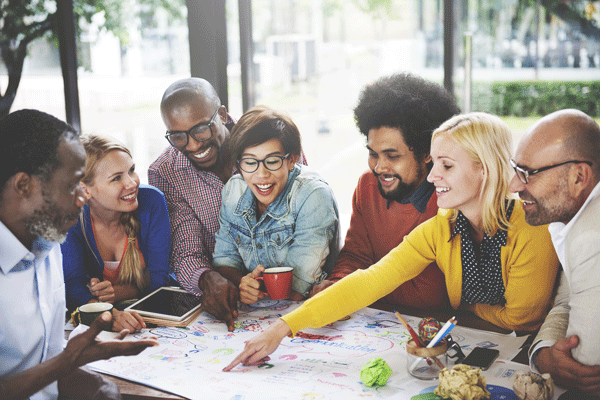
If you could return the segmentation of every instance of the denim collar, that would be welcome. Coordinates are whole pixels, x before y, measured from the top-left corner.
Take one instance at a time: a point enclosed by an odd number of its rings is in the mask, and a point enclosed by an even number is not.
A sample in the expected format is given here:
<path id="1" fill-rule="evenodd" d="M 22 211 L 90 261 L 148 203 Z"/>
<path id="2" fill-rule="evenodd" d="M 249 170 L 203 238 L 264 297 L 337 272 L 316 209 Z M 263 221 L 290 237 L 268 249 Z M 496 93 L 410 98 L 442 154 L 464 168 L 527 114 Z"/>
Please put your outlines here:
<path id="1" fill-rule="evenodd" d="M 262 220 L 267 215 L 271 216 L 274 219 L 281 219 L 291 211 L 287 199 L 288 195 L 297 176 L 300 174 L 301 170 L 300 166 L 296 164 L 293 169 L 288 175 L 288 179 L 283 190 L 271 204 L 269 204 L 266 210 L 261 217 Z M 234 215 L 240 216 L 244 215 L 248 219 L 256 214 L 256 199 L 253 193 L 249 187 L 246 187 L 242 195 L 234 212 Z"/>
<path id="2" fill-rule="evenodd" d="M 427 205 L 435 189 L 434 185 L 426 180 L 411 194 L 411 195 L 397 202 L 403 204 L 412 204 L 420 213 L 424 213 L 426 211 Z M 392 200 L 387 200 L 387 208 L 389 209 Z"/>

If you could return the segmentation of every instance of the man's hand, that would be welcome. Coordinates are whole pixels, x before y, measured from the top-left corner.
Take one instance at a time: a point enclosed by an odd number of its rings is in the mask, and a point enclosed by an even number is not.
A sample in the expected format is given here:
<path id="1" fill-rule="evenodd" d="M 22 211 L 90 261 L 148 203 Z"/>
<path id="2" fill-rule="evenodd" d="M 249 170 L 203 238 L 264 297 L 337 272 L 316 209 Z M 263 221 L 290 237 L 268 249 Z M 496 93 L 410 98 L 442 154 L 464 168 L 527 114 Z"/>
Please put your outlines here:
<path id="1" fill-rule="evenodd" d="M 318 293 L 324 290 L 335 283 L 335 281 L 328 280 L 324 280 L 318 284 L 313 286 L 310 293 L 309 297 L 312 297 Z"/>
<path id="2" fill-rule="evenodd" d="M 122 330 L 116 340 L 106 341 L 99 341 L 95 338 L 103 329 L 109 327 L 112 320 L 112 316 L 110 312 L 105 312 L 93 322 L 88 330 L 81 334 L 72 338 L 61 355 L 66 361 L 68 370 L 64 373 L 71 373 L 77 368 L 90 362 L 102 359 L 106 359 L 117 356 L 137 355 L 148 347 L 157 346 L 158 342 L 152 339 L 129 341 L 120 340 L 127 335 L 128 331 Z"/>
<path id="3" fill-rule="evenodd" d="M 112 330 L 116 332 L 120 332 L 124 330 L 128 330 L 128 333 L 133 333 L 147 327 L 143 319 L 137 312 L 133 311 L 120 311 L 116 309 L 112 309 L 113 317 L 114 321 L 112 326 Z"/>
<path id="4" fill-rule="evenodd" d="M 263 265 L 259 265 L 250 273 L 243 277 L 241 281 L 239 286 L 240 294 L 240 302 L 247 304 L 254 304 L 259 300 L 264 298 L 265 294 L 260 290 L 260 282 L 256 278 L 261 276 L 265 269 Z"/>
<path id="5" fill-rule="evenodd" d="M 217 272 L 209 270 L 203 273 L 200 278 L 198 283 L 199 287 L 202 292 L 202 304 L 200 309 L 209 313 L 218 319 L 225 321 L 230 332 L 234 330 L 234 320 L 238 315 L 237 304 L 239 297 L 239 290 L 234 284 Z"/>
<path id="6" fill-rule="evenodd" d="M 553 346 L 540 349 L 537 353 L 536 363 L 539 369 L 543 373 L 550 373 L 555 383 L 566 388 L 575 388 L 585 393 L 597 395 L 596 396 L 600 395 L 600 366 L 586 366 L 577 362 L 572 358 L 571 349 L 575 348 L 578 344 L 578 336 L 573 336 L 557 341 Z"/>
<path id="7" fill-rule="evenodd" d="M 226 372 L 230 371 L 236 366 L 241 363 L 247 366 L 256 365 L 269 360 L 268 355 L 275 351 L 285 336 L 291 334 L 291 330 L 285 321 L 279 319 L 266 330 L 246 343 L 245 349 L 227 366 L 222 370 Z"/>
<path id="8" fill-rule="evenodd" d="M 97 278 L 92 278 L 90 282 L 90 291 L 92 295 L 98 299 L 98 301 L 103 302 L 113 303 L 115 300 L 115 291 L 110 281 L 101 281 Z"/>

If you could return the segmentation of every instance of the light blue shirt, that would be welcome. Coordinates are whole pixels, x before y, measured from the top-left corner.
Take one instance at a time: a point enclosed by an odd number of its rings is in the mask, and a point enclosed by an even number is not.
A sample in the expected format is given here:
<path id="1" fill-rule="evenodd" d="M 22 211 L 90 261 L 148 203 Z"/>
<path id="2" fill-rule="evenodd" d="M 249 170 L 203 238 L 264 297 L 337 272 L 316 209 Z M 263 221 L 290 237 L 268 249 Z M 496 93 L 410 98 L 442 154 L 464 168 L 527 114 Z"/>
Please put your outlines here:
<path id="1" fill-rule="evenodd" d="M 64 345 L 64 329 L 66 305 L 61 251 L 57 243 L 46 242 L 42 239 L 35 240 L 30 251 L 20 242 L 4 224 L 0 221 L 0 377 L 10 376 L 33 367 L 62 352 Z M 35 400 L 59 398 L 56 381 L 29 398 Z"/>
<path id="2" fill-rule="evenodd" d="M 303 165 L 295 165 L 282 192 L 278 196 L 267 208 L 258 220 L 256 216 L 256 199 L 240 174 L 233 176 L 223 188 L 219 224 L 213 256 L 213 265 L 217 267 L 233 267 L 245 273 L 252 271 L 260 264 L 267 268 L 287 266 L 292 267 L 294 276 L 292 287 L 294 291 L 307 296 L 312 286 L 320 281 L 332 270 L 339 253 L 340 243 L 339 214 L 336 201 L 332 189 L 317 173 Z"/>

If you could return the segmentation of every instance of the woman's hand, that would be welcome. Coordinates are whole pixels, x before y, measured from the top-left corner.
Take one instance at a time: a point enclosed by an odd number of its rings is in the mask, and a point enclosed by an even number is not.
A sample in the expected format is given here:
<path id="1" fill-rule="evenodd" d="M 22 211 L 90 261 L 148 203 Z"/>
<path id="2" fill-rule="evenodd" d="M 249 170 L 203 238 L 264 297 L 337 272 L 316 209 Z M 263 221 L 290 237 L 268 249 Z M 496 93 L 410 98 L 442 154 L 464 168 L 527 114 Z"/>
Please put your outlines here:
<path id="1" fill-rule="evenodd" d="M 236 366 L 241 363 L 244 365 L 249 366 L 258 364 L 262 361 L 269 361 L 268 355 L 275 351 L 284 337 L 291 334 L 291 330 L 285 321 L 280 319 L 272 325 L 260 335 L 256 336 L 247 342 L 244 350 L 227 366 L 222 370 L 226 372 L 230 371 Z"/>
<path id="2" fill-rule="evenodd" d="M 113 321 L 112 330 L 116 332 L 120 332 L 126 329 L 129 333 L 133 333 L 147 327 L 143 319 L 137 312 L 133 311 L 120 311 L 116 309 L 113 309 Z"/>
<path id="3" fill-rule="evenodd" d="M 258 265 L 253 271 L 242 278 L 239 286 L 240 296 L 240 302 L 247 304 L 254 304 L 259 300 L 265 297 L 265 294 L 259 290 L 260 282 L 256 278 L 262 275 L 262 274 L 265 269 L 263 265 Z"/>
<path id="4" fill-rule="evenodd" d="M 101 281 L 97 278 L 92 278 L 90 281 L 90 291 L 92 295 L 96 297 L 98 301 L 103 302 L 114 303 L 115 299 L 115 292 L 113 287 L 110 281 Z"/>

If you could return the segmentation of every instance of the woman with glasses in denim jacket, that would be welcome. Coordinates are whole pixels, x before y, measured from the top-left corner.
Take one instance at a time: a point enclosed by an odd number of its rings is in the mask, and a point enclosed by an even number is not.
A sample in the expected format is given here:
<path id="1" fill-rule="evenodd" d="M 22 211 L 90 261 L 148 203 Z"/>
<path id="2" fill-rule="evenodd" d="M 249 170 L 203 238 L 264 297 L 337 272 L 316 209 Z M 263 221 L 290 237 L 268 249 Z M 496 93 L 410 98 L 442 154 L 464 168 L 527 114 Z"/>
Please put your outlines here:
<path id="1" fill-rule="evenodd" d="M 509 161 L 511 154 L 511 134 L 505 123 L 497 117 L 482 112 L 453 116 L 432 134 L 431 154 L 433 165 L 427 179 L 435 185 L 439 210 L 437 215 L 421 224 L 405 237 L 404 241 L 378 262 L 367 269 L 354 272 L 305 302 L 301 307 L 284 316 L 263 333 L 247 342 L 246 348 L 225 370 L 229 370 L 241 362 L 247 365 L 255 363 L 274 351 L 286 335 L 294 335 L 301 329 L 308 327 L 321 327 L 372 303 L 394 290 L 397 286 L 419 274 L 426 266 L 435 261 L 444 274 L 450 302 L 454 308 L 468 310 L 483 319 L 505 329 L 530 332 L 538 329 L 548 312 L 559 263 L 546 226 L 531 226 L 527 224 L 521 203 L 511 198 L 508 186 L 512 173 Z"/>
<path id="2" fill-rule="evenodd" d="M 223 188 L 219 224 L 213 256 L 213 267 L 239 287 L 241 302 L 251 305 L 265 296 L 259 289 L 258 278 L 265 269 L 276 267 L 293 267 L 293 275 L 291 300 L 300 300 L 307 297 L 313 285 L 320 282 L 332 269 L 338 254 L 340 245 L 338 208 L 331 188 L 318 174 L 305 166 L 296 163 L 301 155 L 301 136 L 296 126 L 288 116 L 260 105 L 248 111 L 241 117 L 232 130 L 229 145 L 232 159 L 236 160 L 239 175 L 234 175 Z"/>

